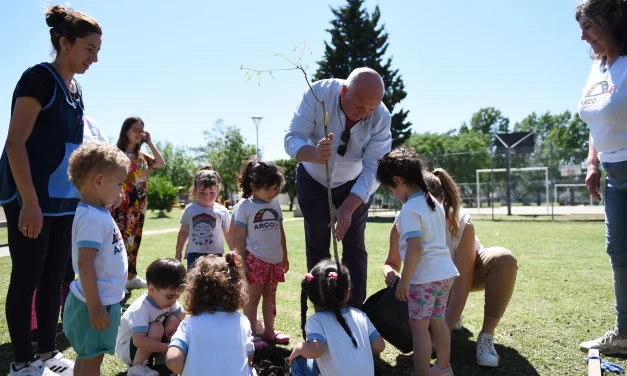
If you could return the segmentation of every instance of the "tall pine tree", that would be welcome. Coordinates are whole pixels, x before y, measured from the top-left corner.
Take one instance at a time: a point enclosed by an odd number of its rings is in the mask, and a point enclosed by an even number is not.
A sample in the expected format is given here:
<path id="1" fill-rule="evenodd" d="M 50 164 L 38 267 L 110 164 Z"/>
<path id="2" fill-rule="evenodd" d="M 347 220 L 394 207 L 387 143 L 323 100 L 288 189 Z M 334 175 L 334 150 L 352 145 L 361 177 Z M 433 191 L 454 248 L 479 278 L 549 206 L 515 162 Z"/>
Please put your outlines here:
<path id="1" fill-rule="evenodd" d="M 348 0 L 346 6 L 331 10 L 336 18 L 331 21 L 332 28 L 327 30 L 331 35 L 331 43 L 325 42 L 325 54 L 314 77 L 315 80 L 330 78 L 347 78 L 351 71 L 360 67 L 368 67 L 376 70 L 383 79 L 386 89 L 383 101 L 392 115 L 391 129 L 393 141 L 393 147 L 403 144 L 410 136 L 412 123 L 407 120 L 408 112 L 402 109 L 394 113 L 394 107 L 408 95 L 404 89 L 404 84 L 398 70 L 391 69 L 392 61 L 391 56 L 384 61 L 384 56 L 389 46 L 388 35 L 384 30 L 384 25 L 378 26 L 380 18 L 380 11 L 378 5 L 370 16 L 363 7 L 363 0 Z"/>

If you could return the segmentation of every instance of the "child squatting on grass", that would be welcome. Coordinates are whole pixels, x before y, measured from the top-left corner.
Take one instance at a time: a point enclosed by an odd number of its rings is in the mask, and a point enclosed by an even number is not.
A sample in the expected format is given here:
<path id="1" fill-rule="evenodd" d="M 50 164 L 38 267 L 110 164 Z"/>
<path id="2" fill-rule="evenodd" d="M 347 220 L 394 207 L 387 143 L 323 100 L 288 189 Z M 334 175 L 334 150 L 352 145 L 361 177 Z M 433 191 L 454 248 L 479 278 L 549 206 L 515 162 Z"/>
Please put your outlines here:
<path id="1" fill-rule="evenodd" d="M 149 368 L 147 362 L 154 355 L 159 355 L 162 360 L 168 349 L 168 345 L 172 336 L 176 331 L 183 317 L 182 307 L 177 300 L 184 285 L 186 273 L 185 266 L 175 259 L 159 259 L 152 262 L 147 269 L 146 274 L 148 287 L 146 292 L 131 304 L 122 317 L 116 342 L 116 356 L 129 367 L 127 376 L 159 376 L 158 372 Z"/>
<path id="2" fill-rule="evenodd" d="M 326 259 L 319 262 L 301 281 L 301 325 L 306 342 L 301 342 L 296 345 L 290 357 L 292 376 L 331 376 L 352 374 L 362 376 L 374 376 L 373 353 L 381 353 L 385 347 L 385 343 L 364 312 L 354 308 L 348 308 L 347 302 L 351 291 L 351 281 L 348 269 L 341 264 L 339 271 L 337 262 Z M 312 302 L 316 313 L 307 319 L 308 299 Z"/>
<path id="3" fill-rule="evenodd" d="M 254 352 L 253 338 L 249 320 L 238 311 L 243 307 L 247 299 L 245 291 L 245 277 L 242 270 L 242 258 L 232 252 L 223 257 L 208 255 L 197 260 L 196 265 L 188 272 L 183 305 L 188 316 L 182 321 L 172 339 L 166 357 L 166 364 L 170 370 L 182 376 L 195 376 L 199 375 L 212 376 L 246 376 L 255 375 L 252 363 Z"/>

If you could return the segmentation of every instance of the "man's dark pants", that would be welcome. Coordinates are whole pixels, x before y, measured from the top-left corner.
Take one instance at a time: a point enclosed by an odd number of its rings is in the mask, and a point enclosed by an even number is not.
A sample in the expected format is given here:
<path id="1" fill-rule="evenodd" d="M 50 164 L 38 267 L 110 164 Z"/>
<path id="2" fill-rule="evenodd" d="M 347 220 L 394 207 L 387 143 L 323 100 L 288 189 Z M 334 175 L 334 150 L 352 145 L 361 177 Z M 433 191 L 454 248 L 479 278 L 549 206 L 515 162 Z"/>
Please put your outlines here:
<path id="1" fill-rule="evenodd" d="M 303 214 L 305 231 L 307 266 L 309 272 L 321 259 L 332 258 L 330 252 L 331 230 L 328 226 L 330 219 L 328 203 L 327 188 L 311 177 L 302 164 L 299 164 L 297 170 L 297 196 L 299 206 Z M 345 265 L 349 270 L 352 282 L 352 292 L 348 302 L 351 307 L 360 308 L 366 296 L 366 289 L 368 262 L 368 257 L 365 245 L 365 230 L 369 207 L 372 203 L 373 195 L 368 202 L 359 206 L 352 216 L 351 226 L 346 233 L 342 242 L 342 248 L 341 263 Z M 337 210 L 349 195 L 357 179 L 332 189 L 332 201 Z"/>

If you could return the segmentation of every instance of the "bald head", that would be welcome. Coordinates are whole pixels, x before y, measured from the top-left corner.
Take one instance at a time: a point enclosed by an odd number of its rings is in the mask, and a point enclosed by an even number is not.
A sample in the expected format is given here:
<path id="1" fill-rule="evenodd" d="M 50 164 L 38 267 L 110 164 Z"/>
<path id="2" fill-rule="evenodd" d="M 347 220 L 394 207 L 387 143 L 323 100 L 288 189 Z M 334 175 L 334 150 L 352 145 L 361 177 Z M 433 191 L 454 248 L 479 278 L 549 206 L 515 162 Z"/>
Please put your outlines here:
<path id="1" fill-rule="evenodd" d="M 359 68 L 352 71 L 346 81 L 345 84 L 349 89 L 354 88 L 359 90 L 372 92 L 373 95 L 378 95 L 382 98 L 385 90 L 383 81 L 380 75 L 373 69 L 365 67 Z"/>
<path id="2" fill-rule="evenodd" d="M 353 70 L 345 82 L 340 94 L 341 101 L 344 112 L 347 117 L 354 121 L 358 121 L 373 113 L 380 104 L 385 93 L 384 83 L 380 75 L 374 69 L 364 67 Z"/>

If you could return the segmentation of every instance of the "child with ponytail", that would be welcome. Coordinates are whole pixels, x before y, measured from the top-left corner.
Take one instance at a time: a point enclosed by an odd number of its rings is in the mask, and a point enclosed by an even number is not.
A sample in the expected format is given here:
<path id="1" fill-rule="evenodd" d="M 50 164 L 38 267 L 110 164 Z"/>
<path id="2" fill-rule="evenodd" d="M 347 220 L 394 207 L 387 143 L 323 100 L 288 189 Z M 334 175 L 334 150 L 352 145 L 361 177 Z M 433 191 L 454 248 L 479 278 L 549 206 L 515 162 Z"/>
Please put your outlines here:
<path id="1" fill-rule="evenodd" d="M 350 295 L 351 280 L 348 269 L 344 266 L 330 260 L 326 259 L 319 262 L 302 280 L 301 305 L 301 324 L 305 341 L 297 343 L 290 357 L 292 376 L 312 376 L 321 375 L 325 376 L 353 374 L 361 376 L 374 376 L 373 353 L 382 353 L 386 344 L 363 311 L 348 307 L 347 302 Z M 307 319 L 308 298 L 313 303 L 316 313 Z"/>
<path id="2" fill-rule="evenodd" d="M 450 332 L 444 319 L 448 295 L 454 280 L 459 274 L 452 260 L 446 242 L 446 222 L 444 208 L 432 196 L 427 187 L 424 177 L 426 165 L 415 152 L 401 148 L 389 152 L 378 162 L 377 179 L 388 188 L 394 197 L 404 203 L 395 223 L 400 237 L 400 253 L 403 260 L 403 267 L 400 280 L 396 288 L 396 299 L 408 302 L 410 322 L 413 338 L 414 369 L 416 376 L 453 376 L 450 366 Z M 431 345 L 433 335 L 437 357 L 436 364 L 430 369 Z"/>
<path id="3" fill-rule="evenodd" d="M 270 162 L 265 162 L 252 158 L 244 163 L 239 179 L 244 198 L 237 207 L 235 218 L 234 250 L 244 261 L 248 286 L 248 302 L 244 307 L 244 314 L 249 318 L 251 327 L 256 330 L 258 304 L 263 297 L 262 310 L 264 322 L 264 332 L 255 334 L 261 334 L 261 338 L 255 337 L 255 348 L 259 349 L 267 346 L 268 342 L 279 344 L 288 344 L 290 339 L 286 334 L 273 330 L 276 313 L 276 294 L 278 283 L 286 281 L 284 275 L 289 269 L 289 264 L 281 208 L 276 199 L 284 182 L 281 168 Z"/>

